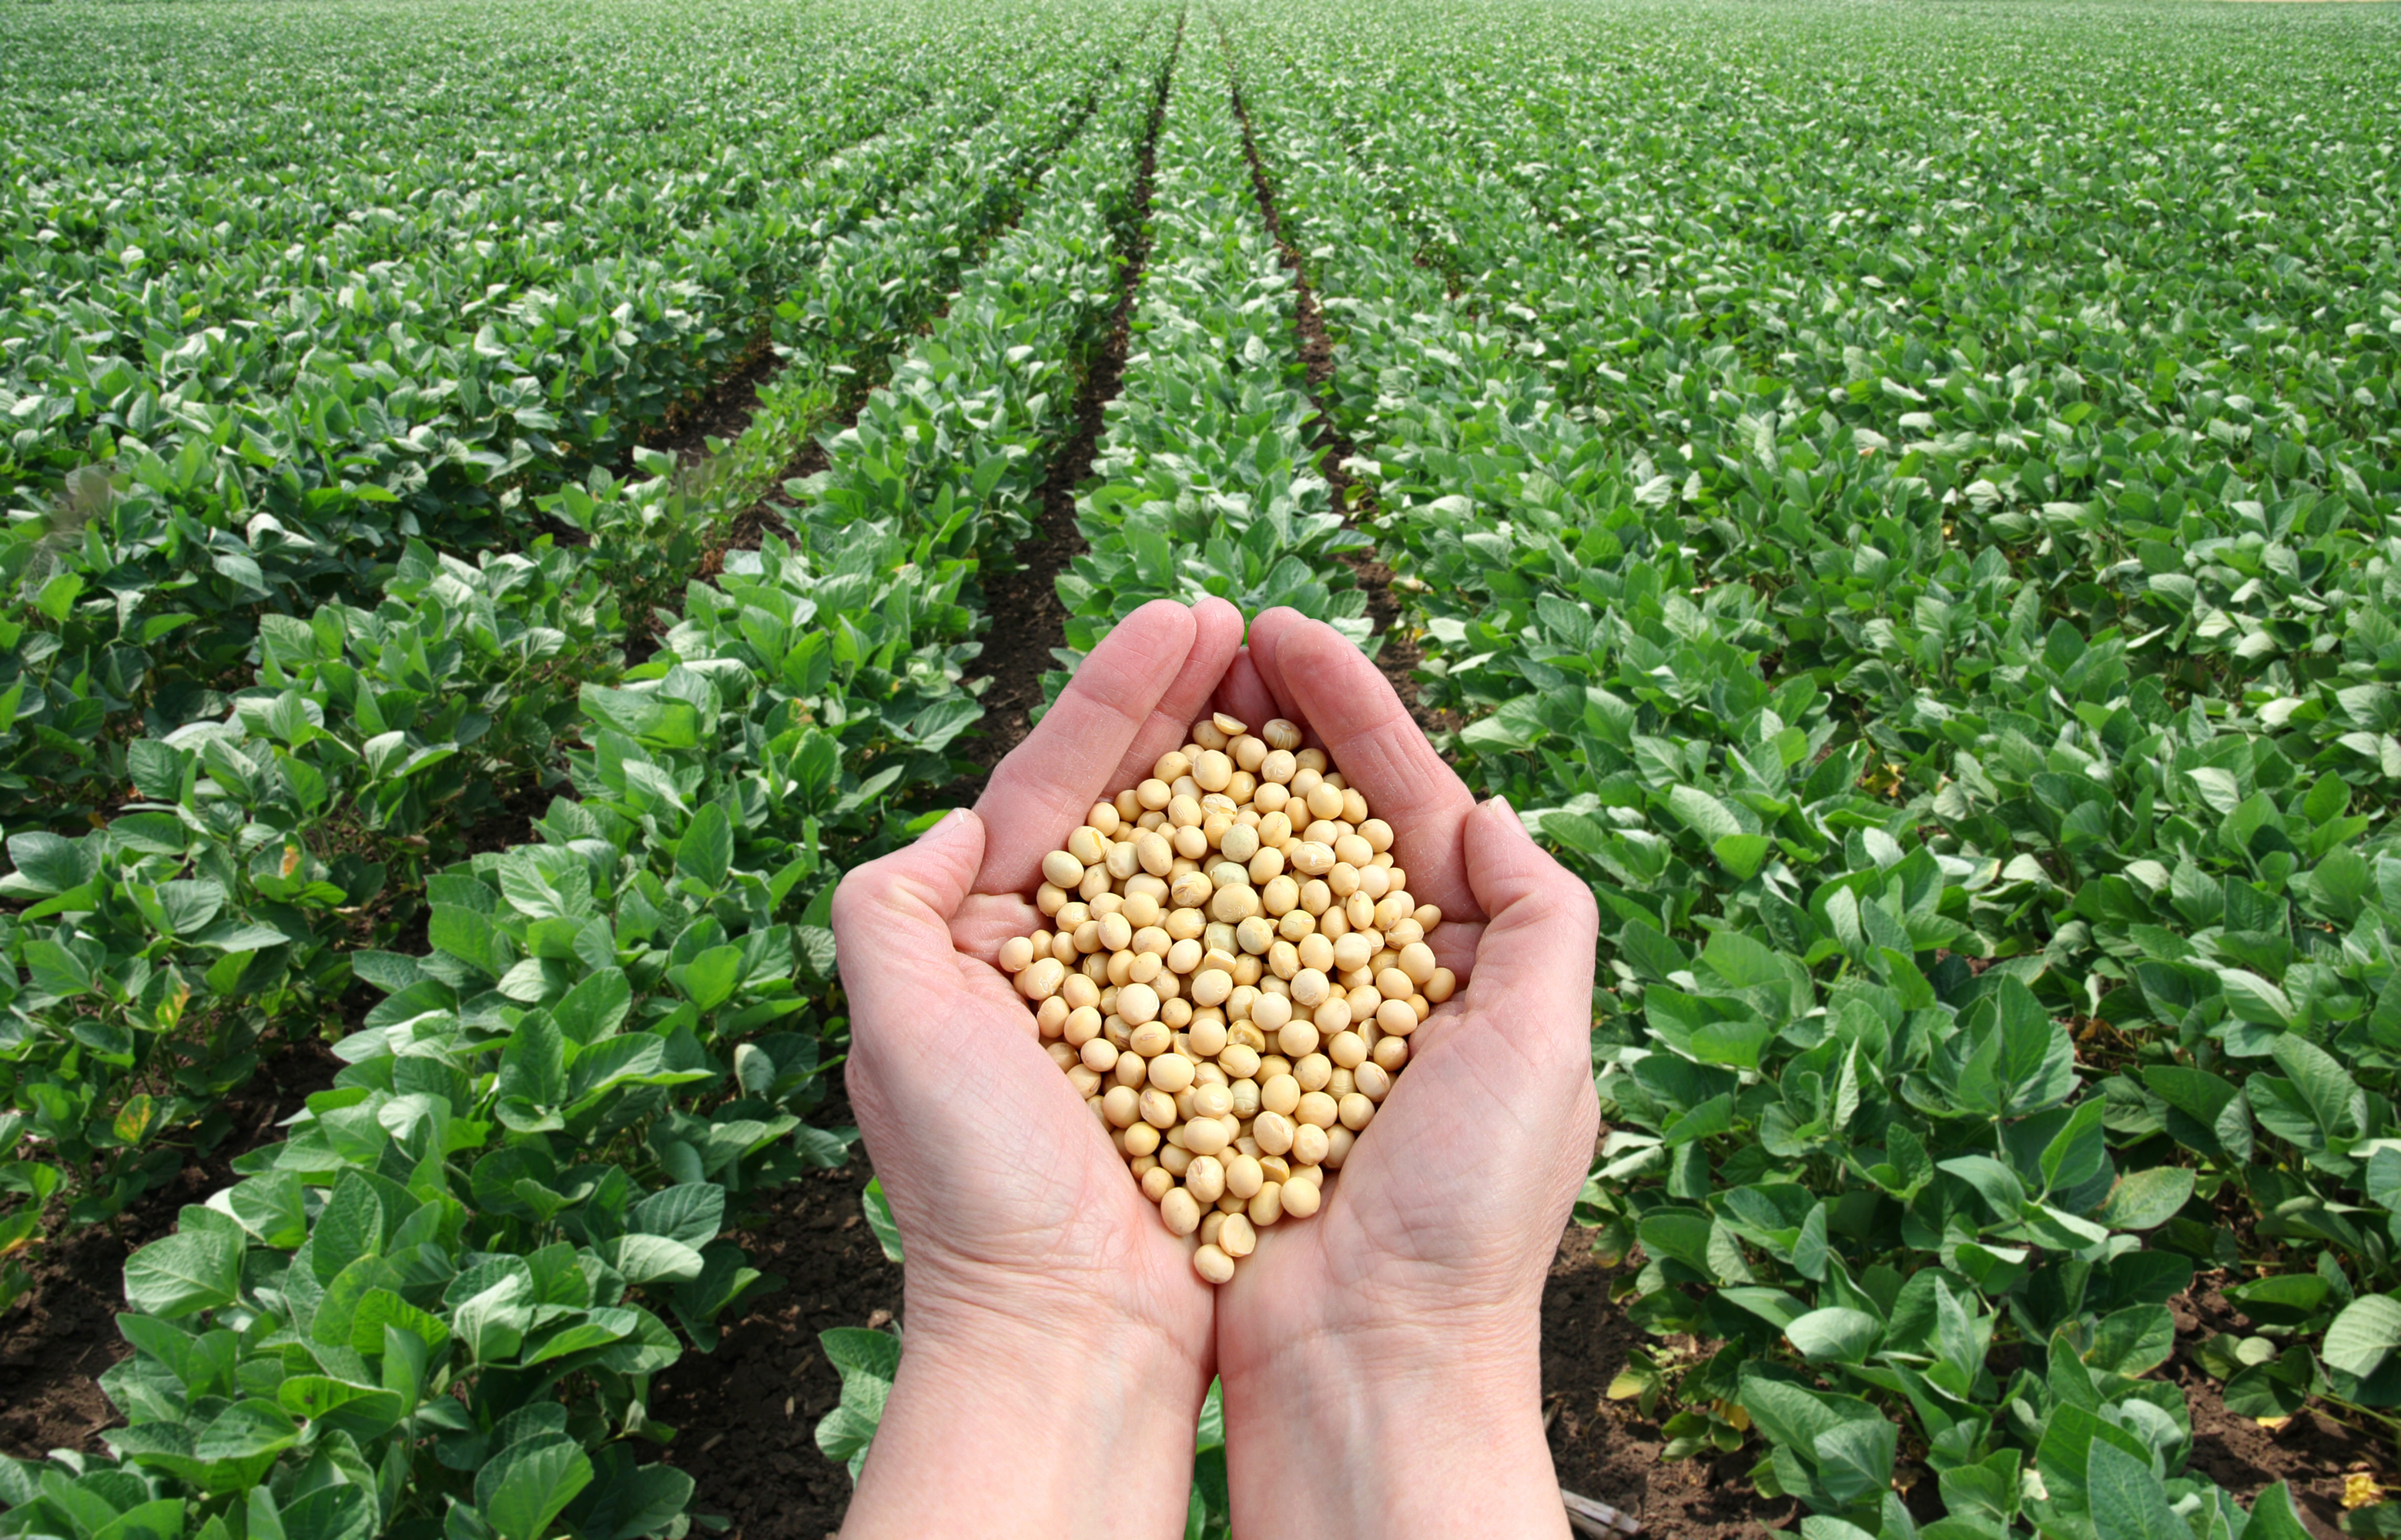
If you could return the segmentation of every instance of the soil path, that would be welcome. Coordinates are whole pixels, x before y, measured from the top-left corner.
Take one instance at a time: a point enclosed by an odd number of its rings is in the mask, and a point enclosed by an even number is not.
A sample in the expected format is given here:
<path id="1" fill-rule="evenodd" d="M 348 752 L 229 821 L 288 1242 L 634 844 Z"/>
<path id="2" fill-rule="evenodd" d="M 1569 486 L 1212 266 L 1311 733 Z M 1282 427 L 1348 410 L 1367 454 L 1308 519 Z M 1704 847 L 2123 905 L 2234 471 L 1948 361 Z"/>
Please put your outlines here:
<path id="1" fill-rule="evenodd" d="M 949 797 L 970 802 L 990 771 L 1031 729 L 1030 713 L 1042 698 L 1042 674 L 1054 666 L 1053 650 L 1064 646 L 1064 611 L 1056 592 L 1056 578 L 1085 547 L 1076 521 L 1076 492 L 1091 473 L 1105 423 L 1105 408 L 1121 392 L 1133 313 L 1151 246 L 1149 223 L 1158 136 L 1171 83 L 1180 63 L 1186 21 L 1179 16 L 1177 35 L 1157 93 L 1139 156 L 1126 244 L 1122 247 L 1118 301 L 1106 336 L 1086 367 L 1073 413 L 1075 431 L 1052 460 L 1034 535 L 1014 550 L 1015 568 L 989 576 L 985 584 L 987 627 L 979 667 L 991 682 L 982 699 L 984 717 L 966 752 L 982 773 L 945 791 Z"/>
<path id="2" fill-rule="evenodd" d="M 1373 486 L 1357 481 L 1348 463 L 1359 453 L 1358 445 L 1339 428 L 1331 411 L 1337 347 L 1326 328 L 1320 301 L 1299 252 L 1286 236 L 1272 183 L 1259 151 L 1229 48 L 1221 29 L 1220 43 L 1226 61 L 1233 112 L 1240 126 L 1255 196 L 1283 266 L 1294 275 L 1296 329 L 1308 395 L 1318 416 L 1322 471 L 1333 490 L 1334 505 L 1352 527 L 1374 518 L 1377 509 Z M 1432 736 L 1460 725 L 1422 705 L 1414 677 L 1421 659 L 1414 636 L 1401 624 L 1403 605 L 1393 590 L 1393 572 L 1371 549 L 1340 557 L 1367 597 L 1368 614 L 1379 641 L 1375 660 L 1420 726 Z"/>
<path id="3" fill-rule="evenodd" d="M 131 1252 L 170 1232 L 183 1205 L 199 1203 L 234 1179 L 230 1162 L 240 1154 L 285 1136 L 280 1121 L 315 1092 L 329 1089 L 341 1065 L 323 1044 L 307 1039 L 270 1054 L 248 1083 L 226 1100 L 235 1133 L 215 1149 L 188 1162 L 172 1181 L 139 1200 L 116 1220 L 64 1232 L 39 1250 L 29 1267 L 32 1287 L 0 1320 L 0 1453 L 38 1459 L 55 1448 L 105 1454 L 97 1433 L 122 1421 L 114 1415 L 95 1381 L 129 1351 L 114 1322 L 122 1305 L 121 1270 Z"/>

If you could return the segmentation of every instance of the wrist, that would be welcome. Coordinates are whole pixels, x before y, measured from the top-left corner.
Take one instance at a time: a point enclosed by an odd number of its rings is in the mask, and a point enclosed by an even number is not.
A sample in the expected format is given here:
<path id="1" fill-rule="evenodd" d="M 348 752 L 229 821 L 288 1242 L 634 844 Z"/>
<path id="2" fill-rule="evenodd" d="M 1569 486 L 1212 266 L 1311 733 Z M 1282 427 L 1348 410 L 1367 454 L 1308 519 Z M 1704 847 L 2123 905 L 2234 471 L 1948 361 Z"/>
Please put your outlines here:
<path id="1" fill-rule="evenodd" d="M 1004 1309 L 950 1299 L 919 1311 L 912 1297 L 899 1368 L 844 1528 L 844 1540 L 949 1533 L 1069 1539 L 1180 1534 L 1189 1490 L 1193 1428 L 1207 1383 L 1200 1361 L 1163 1333 L 1096 1308 L 1079 1331 L 1030 1323 Z"/>
<path id="2" fill-rule="evenodd" d="M 1399 1540 L 1567 1535 L 1568 1529 L 1542 1420 L 1537 1326 L 1530 1316 L 1520 1325 L 1328 1327 L 1226 1372 L 1224 1390 L 1228 1463 L 1235 1533 L 1309 1533 L 1328 1540 L 1355 1536 Z"/>

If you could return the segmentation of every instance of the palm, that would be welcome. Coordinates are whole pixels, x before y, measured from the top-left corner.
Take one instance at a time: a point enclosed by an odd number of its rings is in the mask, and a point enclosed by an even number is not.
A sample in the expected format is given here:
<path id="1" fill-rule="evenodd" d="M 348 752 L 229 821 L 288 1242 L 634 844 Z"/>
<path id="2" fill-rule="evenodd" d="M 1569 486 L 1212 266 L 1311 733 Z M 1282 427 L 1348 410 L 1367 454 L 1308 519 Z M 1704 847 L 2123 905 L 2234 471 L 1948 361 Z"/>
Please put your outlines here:
<path id="1" fill-rule="evenodd" d="M 855 1013 L 848 1081 L 860 1125 L 903 1235 L 912 1317 L 986 1309 L 1002 1300 L 1012 1314 L 1039 1313 L 1069 1331 L 1090 1332 L 1102 1313 L 1167 1336 L 1203 1368 L 1210 1357 L 1212 1301 L 1183 1244 L 1163 1229 L 1100 1127 L 1036 1040 L 1029 1010 L 995 965 L 1001 942 L 1041 927 L 1030 901 L 1041 858 L 1082 820 L 1088 807 L 1176 746 L 1235 656 L 1242 623 L 1219 600 L 1192 610 L 1157 603 L 1128 618 L 1090 659 L 1036 732 L 1000 765 L 978 805 L 975 841 L 956 830 L 854 872 L 834 905 L 843 971 Z"/>
<path id="2" fill-rule="evenodd" d="M 1509 841 L 1433 750 L 1373 667 L 1331 632 L 1263 617 L 1220 696 L 1234 714 L 1275 712 L 1303 722 L 1389 823 L 1413 895 L 1440 906 L 1446 918 L 1428 940 L 1466 986 L 1411 1037 L 1412 1058 L 1327 1189 L 1323 1210 L 1308 1223 L 1278 1225 L 1218 1298 L 1219 1363 L 1229 1375 L 1313 1333 L 1401 1324 L 1489 1305 L 1503 1314 L 1533 1288 L 1587 1162 L 1598 1117 L 1582 1021 L 1593 943 L 1589 896 L 1544 857 L 1529 865 L 1522 835 Z"/>
<path id="3" fill-rule="evenodd" d="M 930 1268 L 943 1277 L 989 1279 L 995 1272 L 1032 1282 L 1073 1309 L 1106 1298 L 1186 1341 L 1207 1341 L 1211 1290 L 1192 1272 L 1186 1246 L 1163 1229 L 1095 1120 L 1036 1040 L 1025 1003 L 989 959 L 1003 940 L 1037 928 L 1037 913 L 1016 895 L 972 895 L 952 924 L 954 982 L 945 1012 L 962 1041 L 986 1045 L 975 1056 L 972 1074 L 954 1079 L 939 1107 L 890 1106 L 871 1058 L 852 1078 L 853 1095 L 871 1148 L 898 1148 L 903 1171 L 885 1171 L 886 1185 L 909 1241 L 912 1275 Z M 931 1116 L 968 1134 L 974 1152 L 919 1162 L 915 1145 L 899 1137 L 899 1122 Z"/>

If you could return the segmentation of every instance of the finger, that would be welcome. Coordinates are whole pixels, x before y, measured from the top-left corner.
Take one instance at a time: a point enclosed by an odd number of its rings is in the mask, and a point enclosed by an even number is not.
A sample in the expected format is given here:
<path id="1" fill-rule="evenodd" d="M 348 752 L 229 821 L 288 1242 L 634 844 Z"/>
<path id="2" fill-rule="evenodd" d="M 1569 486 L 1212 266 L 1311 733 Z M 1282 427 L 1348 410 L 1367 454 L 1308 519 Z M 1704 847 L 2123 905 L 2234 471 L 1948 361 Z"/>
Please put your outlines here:
<path id="1" fill-rule="evenodd" d="M 1239 652 L 1217 689 L 1214 703 L 1216 709 L 1242 721 L 1255 733 L 1269 721 L 1282 715 L 1282 709 L 1257 673 L 1247 648 Z"/>
<path id="2" fill-rule="evenodd" d="M 1465 874 L 1479 904 L 1489 916 L 1476 945 L 1475 986 L 1467 1001 L 1479 1018 L 1520 1024 L 1528 1032 L 1555 1032 L 1581 1063 L 1588 1059 L 1591 1004 L 1597 951 L 1598 910 L 1589 888 L 1535 843 L 1507 801 L 1495 797 L 1475 809 L 1464 827 Z"/>
<path id="3" fill-rule="evenodd" d="M 1249 655 L 1262 681 L 1291 715 L 1308 727 L 1346 777 L 1395 832 L 1394 858 L 1407 874 L 1409 893 L 1442 909 L 1446 918 L 1471 919 L 1481 915 L 1464 873 L 1460 838 L 1475 799 L 1456 774 L 1443 762 L 1380 671 L 1353 644 L 1330 626 L 1288 610 L 1272 610 L 1255 620 Z"/>
<path id="4" fill-rule="evenodd" d="M 987 836 L 982 819 L 964 809 L 946 816 L 908 846 L 850 871 L 838 887 L 831 909 L 838 969 L 857 1021 L 896 1024 L 941 1023 L 962 978 L 951 928 L 984 856 Z"/>
<path id="5" fill-rule="evenodd" d="M 1447 919 L 1425 936 L 1426 942 L 1434 953 L 1437 966 L 1452 969 L 1456 985 L 1462 988 L 1472 980 L 1479 942 L 1486 924 L 1481 921 L 1454 921 Z"/>
<path id="6" fill-rule="evenodd" d="M 1131 748 L 1095 797 L 1134 786 L 1148 777 L 1159 759 L 1186 743 L 1192 724 L 1208 712 L 1209 703 L 1240 647 L 1244 626 L 1239 610 L 1226 600 L 1210 596 L 1190 607 L 1196 633 L 1183 669 L 1163 694 Z"/>
<path id="7" fill-rule="evenodd" d="M 1018 894 L 970 894 L 951 920 L 953 945 L 962 954 L 996 967 L 1000 946 L 1013 937 L 1026 937 L 1049 928 L 1048 922 L 1034 903 Z"/>
<path id="8" fill-rule="evenodd" d="M 1036 886 L 1040 859 L 1081 821 L 1094 801 L 1112 789 L 1137 757 L 1145 768 L 1181 739 L 1182 725 L 1205 701 L 1239 642 L 1241 618 L 1231 606 L 1215 599 L 1196 609 L 1163 599 L 1144 606 L 1117 626 L 1083 662 L 1067 688 L 1030 735 L 996 768 L 976 807 L 988 828 L 983 869 L 976 880 L 977 891 L 1027 892 Z"/>

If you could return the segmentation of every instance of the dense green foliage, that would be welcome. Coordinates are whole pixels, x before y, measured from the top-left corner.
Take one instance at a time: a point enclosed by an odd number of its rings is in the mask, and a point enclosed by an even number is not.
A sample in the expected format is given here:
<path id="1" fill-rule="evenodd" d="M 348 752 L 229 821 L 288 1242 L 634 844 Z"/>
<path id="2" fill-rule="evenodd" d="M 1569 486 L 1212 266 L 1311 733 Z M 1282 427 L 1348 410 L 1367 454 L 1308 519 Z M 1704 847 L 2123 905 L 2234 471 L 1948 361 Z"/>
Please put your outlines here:
<path id="1" fill-rule="evenodd" d="M 1668 1429 L 1682 1452 L 1739 1448 L 1737 1407 L 1770 1447 L 1753 1476 L 1873 1534 L 1912 1528 L 1884 1495 L 1903 1444 L 1935 1472 L 1955 1533 L 2117 1533 L 2092 1451 L 2111 1446 L 2145 1466 L 2127 1501 L 2218 1533 L 2242 1523 L 2181 1469 L 2191 1434 L 2182 1395 L 2148 1374 L 2175 1345 L 2166 1299 L 2218 1266 L 2259 1336 L 2211 1346 L 2236 1410 L 2276 1416 L 2308 1396 L 2393 1405 L 2390 1201 L 2376 1154 L 2394 1132 L 2394 790 L 2392 584 L 2401 474 L 2391 429 L 2401 368 L 2389 92 L 2317 86 L 2329 56 L 2391 85 L 2376 26 L 2336 37 L 2161 14 L 2132 53 L 2119 11 L 2000 13 L 1900 32 L 1865 11 L 1813 19 L 1628 9 L 1513 28 L 1506 9 L 1415 19 L 1400 50 L 1379 8 L 1288 13 L 1258 26 L 1245 90 L 1350 362 L 1338 412 L 1379 502 L 1379 546 L 1415 597 L 1431 699 L 1474 719 L 1455 745 L 1470 778 L 1530 806 L 1612 915 L 1596 1044 L 1613 1128 L 1586 1199 L 1611 1255 L 1640 1250 L 1636 1318 L 1722 1345 L 1680 1372 L 1646 1357 L 1622 1387 L 1681 1404 Z M 2058 71 L 2038 92 L 1987 61 L 2037 32 Z M 2319 109 L 2300 131 L 2264 106 L 2298 89 Z M 2237 39 L 2268 42 L 2230 85 Z"/>
<path id="2" fill-rule="evenodd" d="M 1040 50 L 1012 53 L 1022 93 L 977 87 L 775 186 L 844 189 L 806 228 L 762 240 L 776 286 L 735 296 L 785 361 L 741 438 L 693 464 L 635 447 L 631 480 L 583 455 L 512 481 L 501 532 L 419 524 L 352 604 L 350 580 L 247 612 L 231 689 L 149 708 L 78 763 L 113 806 L 84 823 L 48 828 L 55 805 L 9 828 L 0 1144 L 12 1253 L 53 1221 L 106 1217 L 223 1132 L 222 1102 L 278 1032 L 323 1035 L 347 1066 L 289 1121 L 290 1138 L 238 1159 L 240 1179 L 127 1265 L 129 1356 L 103 1383 L 128 1424 L 107 1436 L 117 1460 L 4 1467 L 0 1529 L 80 1540 L 98 1533 L 611 1537 L 685 1533 L 691 1481 L 643 1459 L 652 1379 L 691 1349 L 711 1349 L 721 1313 L 765 1286 L 727 1236 L 751 1194 L 844 1155 L 851 1134 L 809 1126 L 843 1032 L 825 916 L 832 875 L 895 836 L 897 798 L 952 777 L 951 746 L 980 712 L 963 681 L 980 616 L 976 566 L 1024 530 L 993 499 L 1040 485 L 1081 368 L 1113 300 L 1134 164 L 1174 39 L 1170 17 L 1045 13 Z M 770 28 L 825 28 L 861 102 L 906 104 L 889 73 L 946 74 L 962 46 L 998 46 L 1000 21 L 935 11 L 860 28 L 841 13 L 788 11 Z M 830 470 L 760 551 L 723 550 L 707 583 L 693 569 L 860 385 L 889 379 L 829 448 Z M 580 42 L 604 51 L 630 32 L 672 59 L 682 36 L 637 6 L 605 14 Z M 30 626 L 73 622 L 82 590 L 58 569 L 19 584 Z M 40 492 L 23 489 L 20 552 L 73 566 Z M 756 153 L 737 115 L 694 129 L 719 158 Z M 697 294 L 697 264 L 635 232 L 640 256 Z M 666 425 L 674 397 L 626 412 L 626 435 Z M 537 512 L 575 532 L 571 548 L 535 532 Z M 103 438 L 83 447 L 121 463 L 141 452 Z M 11 656 L 37 670 L 64 654 L 28 647 Z M 607 111 L 652 114 L 638 88 Z"/>
<path id="3" fill-rule="evenodd" d="M 90 6 L 12 8 L 0 91 L 0 1257 L 127 1205 L 226 1135 L 225 1098 L 285 1038 L 322 1036 L 345 1067 L 128 1272 L 111 1457 L 0 1464 L 0 1533 L 84 1540 L 528 1540 L 680 1535 L 708 1498 L 648 1453 L 650 1382 L 762 1287 L 734 1238 L 745 1207 L 850 1137 L 809 1123 L 844 1037 L 826 903 L 840 870 L 907 833 L 975 729 L 985 584 L 1015 566 L 1135 250 L 1148 258 L 1065 571 L 1064 667 L 1151 597 L 1294 604 L 1379 646 L 1348 558 L 1384 563 L 1449 756 L 1479 793 L 1506 792 L 1603 901 L 1593 1042 L 1610 1127 L 1581 1206 L 1653 1348 L 1619 1379 L 1686 1456 L 1752 1449 L 1756 1484 L 1803 1500 L 1812 1540 L 2299 1536 L 2287 1493 L 2243 1506 L 2189 1469 L 2191 1411 L 2161 1367 L 2181 1348 L 2244 1416 L 2401 1407 L 2401 34 L 2389 15 L 2072 2 L 2002 8 L 1284 0 L 1234 14 L 1067 4 L 417 7 Z M 817 1437 L 857 1469 L 899 1360 L 889 1334 L 834 1332 L 844 1397 Z M 772 358 L 738 442 L 654 450 L 720 379 Z M 725 542 L 812 437 L 826 455 L 753 551 Z M 1189 1533 L 1225 1533 L 1222 1433 L 1203 1422 Z M 2179 1343 L 2169 1300 L 2217 1286 L 2248 1331 Z M 1297 331 L 1296 277 L 1312 284 L 1336 347 L 1312 386 Z M 1945 1516 L 1913 1518 L 1893 1485 L 1916 1474 Z M 1369 504 L 1333 498 L 1337 433 Z"/>

